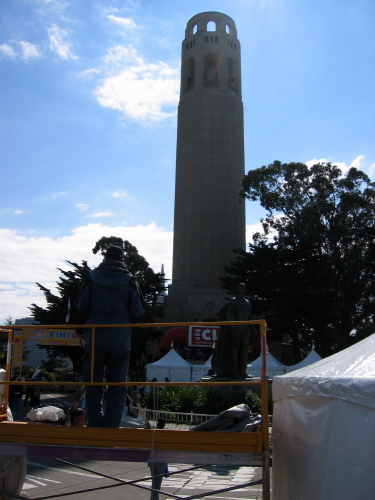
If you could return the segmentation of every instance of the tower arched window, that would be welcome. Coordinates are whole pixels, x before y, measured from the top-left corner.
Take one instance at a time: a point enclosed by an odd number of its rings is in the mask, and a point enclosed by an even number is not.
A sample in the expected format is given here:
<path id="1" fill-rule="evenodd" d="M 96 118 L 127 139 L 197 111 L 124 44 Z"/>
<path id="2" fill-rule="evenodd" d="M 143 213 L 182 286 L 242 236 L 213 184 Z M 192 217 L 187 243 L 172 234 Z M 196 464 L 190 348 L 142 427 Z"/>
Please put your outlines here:
<path id="1" fill-rule="evenodd" d="M 191 57 L 186 61 L 185 66 L 185 88 L 186 90 L 190 89 L 194 86 L 195 74 L 195 58 Z"/>
<path id="2" fill-rule="evenodd" d="M 236 60 L 230 57 L 228 60 L 228 87 L 234 90 L 238 90 L 238 84 L 239 80 L 238 71 L 238 66 Z"/>
<path id="3" fill-rule="evenodd" d="M 192 33 L 195 34 L 197 33 L 197 29 L 198 27 L 196 23 L 193 27 Z"/>
<path id="4" fill-rule="evenodd" d="M 216 54 L 208 54 L 205 59 L 205 86 L 217 86 L 218 84 L 218 69 L 217 58 Z"/>
<path id="5" fill-rule="evenodd" d="M 209 21 L 207 24 L 207 31 L 213 32 L 211 31 L 216 31 L 216 23 L 213 21 Z"/>

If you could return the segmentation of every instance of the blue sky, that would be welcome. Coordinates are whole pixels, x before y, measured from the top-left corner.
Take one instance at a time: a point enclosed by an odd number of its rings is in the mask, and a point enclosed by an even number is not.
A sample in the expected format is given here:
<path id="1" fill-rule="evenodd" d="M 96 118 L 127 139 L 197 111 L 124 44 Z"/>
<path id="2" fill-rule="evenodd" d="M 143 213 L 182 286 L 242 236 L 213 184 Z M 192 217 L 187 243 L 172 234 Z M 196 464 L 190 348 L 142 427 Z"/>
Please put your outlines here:
<path id="1" fill-rule="evenodd" d="M 187 21 L 202 11 L 220 11 L 234 18 L 242 48 L 242 81 L 245 116 L 245 143 L 246 171 L 279 160 L 285 162 L 323 160 L 339 164 L 344 171 L 351 165 L 359 167 L 375 181 L 374 110 L 375 40 L 373 34 L 375 22 L 375 2 L 371 0 L 237 0 L 200 1 L 152 0 L 2 0 L 0 7 L 1 202 L 0 207 L 0 323 L 9 315 L 17 318 L 30 315 L 27 307 L 34 301 L 43 306 L 44 300 L 35 285 L 37 281 L 53 289 L 60 267 L 67 268 L 66 259 L 78 262 L 85 259 L 94 267 L 101 260 L 90 251 L 101 236 L 117 235 L 132 242 L 157 272 L 164 263 L 167 278 L 171 278 L 176 131 L 176 121 L 179 96 L 180 54 Z M 247 241 L 264 213 L 257 204 L 247 202 Z"/>

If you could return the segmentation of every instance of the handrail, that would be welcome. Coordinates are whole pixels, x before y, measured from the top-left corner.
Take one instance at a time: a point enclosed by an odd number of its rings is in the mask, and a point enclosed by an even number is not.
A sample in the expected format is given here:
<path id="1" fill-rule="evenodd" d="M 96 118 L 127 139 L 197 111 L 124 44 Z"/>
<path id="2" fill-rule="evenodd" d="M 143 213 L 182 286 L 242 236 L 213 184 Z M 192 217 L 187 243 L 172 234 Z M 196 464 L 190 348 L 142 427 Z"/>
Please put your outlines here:
<path id="1" fill-rule="evenodd" d="M 262 414 L 268 418 L 268 393 L 267 354 L 267 348 L 266 335 L 267 327 L 265 319 L 258 320 L 236 321 L 227 321 L 158 323 L 112 324 L 99 324 L 71 325 L 67 324 L 59 325 L 10 325 L 5 328 L 8 332 L 8 342 L 11 335 L 12 331 L 21 329 L 26 331 L 35 330 L 71 330 L 92 328 L 93 333 L 92 338 L 92 353 L 94 355 L 95 343 L 95 332 L 96 328 L 110 327 L 111 328 L 123 327 L 136 328 L 148 328 L 180 326 L 189 326 L 195 324 L 202 326 L 214 326 L 231 325 L 235 326 L 246 325 L 259 325 L 260 329 L 262 364 L 262 374 L 259 380 L 255 378 L 250 380 L 224 382 L 220 381 L 178 382 L 161 382 L 137 381 L 137 385 L 141 384 L 149 387 L 168 386 L 248 386 L 257 385 L 261 386 L 262 396 Z M 92 362 L 91 371 L 90 382 L 64 382 L 64 386 L 134 386 L 134 382 L 93 382 L 93 374 L 94 366 Z M 17 382 L 13 381 L 9 382 L 9 373 L 7 372 L 7 380 L 1 382 L 9 392 L 9 385 L 38 385 L 42 386 L 61 385 L 61 383 L 48 382 L 24 381 Z M 269 432 L 268 425 L 262 425 L 263 442 L 269 446 Z M 9 367 L 7 362 L 7 370 Z M 92 361 L 94 357 L 92 354 Z"/>
<path id="2" fill-rule="evenodd" d="M 110 327 L 149 328 L 197 325 L 202 326 L 212 326 L 231 325 L 235 326 L 246 325 L 259 325 L 260 329 L 262 364 L 262 372 L 261 377 L 248 380 L 227 381 L 173 382 L 162 382 L 136 381 L 137 385 L 141 385 L 153 387 L 168 386 L 260 386 L 262 395 L 262 406 L 263 424 L 257 433 L 261 438 L 262 459 L 263 465 L 263 500 L 269 500 L 270 472 L 269 474 L 270 460 L 268 416 L 268 386 L 267 363 L 267 346 L 266 337 L 267 325 L 264 319 L 258 320 L 240 321 L 181 322 L 173 323 L 140 323 L 125 325 L 121 324 L 65 325 L 8 325 L 0 328 L 8 332 L 8 348 L 6 372 L 6 380 L 0 382 L 0 386 L 5 385 L 4 393 L 7 401 L 9 392 L 9 385 L 36 386 L 62 385 L 62 382 L 22 381 L 10 381 L 10 367 L 12 339 L 13 330 L 21 330 L 25 332 L 45 330 L 74 330 L 78 328 L 92 328 L 94 338 L 96 328 Z M 91 382 L 63 382 L 63 386 L 86 386 L 90 385 L 101 386 L 134 386 L 135 382 L 93 382 L 93 366 L 91 372 Z M 14 423 L 15 426 L 20 425 L 21 434 L 27 436 L 33 432 L 43 435 L 47 433 L 46 442 L 50 442 L 48 437 L 56 431 L 38 426 L 31 426 L 36 430 L 25 428 L 23 423 Z M 93 430 L 97 434 L 103 434 L 103 439 L 108 439 L 108 429 L 85 428 L 85 436 L 92 441 Z M 121 431 L 121 435 L 128 436 L 133 439 L 131 432 L 127 434 L 126 429 L 114 429 L 112 441 L 107 441 L 111 445 L 116 443 L 116 431 Z M 171 444 L 176 440 L 171 436 L 164 445 L 164 449 L 172 450 Z M 214 439 L 218 452 L 220 449 L 220 436 L 224 438 L 226 433 L 217 433 L 221 435 Z M 63 428 L 63 434 L 71 432 L 76 435 L 79 429 L 69 428 Z M 145 430 L 145 440 L 149 432 L 153 436 L 163 431 Z M 17 432 L 14 428 L 14 438 L 17 442 Z M 171 432 L 184 432 L 182 431 L 166 431 L 165 437 Z M 13 429 L 7 425 L 5 435 L 9 434 L 7 429 Z M 227 447 L 230 451 L 230 436 Z M 11 442 L 11 437 L 4 439 Z M 188 439 L 187 435 L 181 441 Z M 3 419 L 7 415 L 0 415 Z M 153 447 L 155 442 L 152 436 Z M 9 422 L 2 422 L 8 425 Z M 210 440 L 210 433 L 207 433 Z M 94 340 L 92 344 L 94 350 Z"/>

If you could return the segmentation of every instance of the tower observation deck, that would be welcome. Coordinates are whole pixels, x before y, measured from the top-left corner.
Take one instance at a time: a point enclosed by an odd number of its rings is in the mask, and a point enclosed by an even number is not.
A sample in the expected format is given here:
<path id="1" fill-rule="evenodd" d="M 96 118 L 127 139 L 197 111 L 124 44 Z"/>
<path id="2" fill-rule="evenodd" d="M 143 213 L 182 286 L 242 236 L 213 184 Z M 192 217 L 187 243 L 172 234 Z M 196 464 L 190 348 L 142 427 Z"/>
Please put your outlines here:
<path id="1" fill-rule="evenodd" d="M 165 314 L 169 321 L 183 321 L 216 319 L 216 314 L 225 302 L 226 292 L 222 289 L 219 277 L 224 275 L 224 267 L 236 257 L 232 249 L 245 247 L 245 204 L 239 200 L 240 181 L 244 174 L 244 142 L 243 109 L 241 87 L 241 48 L 234 21 L 227 15 L 216 12 L 205 12 L 192 17 L 187 24 L 182 50 L 180 99 L 178 111 L 173 260 L 172 282 L 165 306 Z"/>

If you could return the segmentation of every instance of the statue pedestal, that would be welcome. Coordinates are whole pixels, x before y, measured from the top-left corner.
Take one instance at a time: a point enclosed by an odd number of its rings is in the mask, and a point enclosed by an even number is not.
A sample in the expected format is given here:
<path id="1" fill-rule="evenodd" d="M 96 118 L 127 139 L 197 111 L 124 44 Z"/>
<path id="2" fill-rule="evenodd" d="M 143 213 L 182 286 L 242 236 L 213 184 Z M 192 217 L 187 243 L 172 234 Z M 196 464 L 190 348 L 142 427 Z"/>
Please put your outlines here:
<path id="1" fill-rule="evenodd" d="M 219 387 L 211 386 L 210 389 L 214 392 L 216 400 L 224 406 L 227 403 L 226 407 L 222 409 L 228 409 L 239 404 L 245 403 L 245 396 L 247 391 L 252 390 L 249 386 L 233 385 L 224 385 Z M 225 377 L 211 376 L 207 376 L 200 379 L 203 382 L 236 382 L 244 380 L 243 378 L 237 379 L 229 378 Z"/>

